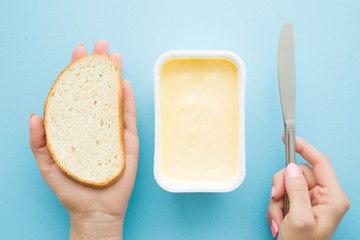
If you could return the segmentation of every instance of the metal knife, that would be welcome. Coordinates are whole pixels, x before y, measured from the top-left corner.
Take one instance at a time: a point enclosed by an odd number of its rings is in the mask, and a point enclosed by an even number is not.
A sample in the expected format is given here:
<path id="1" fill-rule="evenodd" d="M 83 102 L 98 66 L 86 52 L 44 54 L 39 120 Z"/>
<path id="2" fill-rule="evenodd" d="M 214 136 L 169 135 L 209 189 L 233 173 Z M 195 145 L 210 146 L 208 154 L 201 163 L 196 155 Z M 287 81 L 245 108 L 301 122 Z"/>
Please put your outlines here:
<path id="1" fill-rule="evenodd" d="M 282 28 L 280 35 L 278 49 L 278 76 L 280 95 L 281 100 L 284 123 L 285 138 L 286 160 L 286 166 L 290 163 L 296 163 L 295 154 L 295 64 L 294 47 L 293 26 L 291 22 L 286 22 Z M 284 200 L 284 216 L 288 213 L 289 209 L 289 201 L 286 193 Z"/>

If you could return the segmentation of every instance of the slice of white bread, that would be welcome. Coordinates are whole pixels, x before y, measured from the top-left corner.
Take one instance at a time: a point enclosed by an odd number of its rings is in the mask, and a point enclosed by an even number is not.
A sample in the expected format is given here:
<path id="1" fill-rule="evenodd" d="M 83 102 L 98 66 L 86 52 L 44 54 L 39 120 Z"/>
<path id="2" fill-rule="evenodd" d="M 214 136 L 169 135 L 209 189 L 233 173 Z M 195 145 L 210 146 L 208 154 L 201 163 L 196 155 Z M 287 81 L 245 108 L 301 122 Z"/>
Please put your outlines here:
<path id="1" fill-rule="evenodd" d="M 123 175 L 125 168 L 125 161 L 123 109 L 123 87 L 120 70 L 117 63 L 108 56 L 94 54 L 83 57 L 72 63 L 58 76 L 49 93 L 44 106 L 44 122 L 46 134 L 47 146 L 53 158 L 62 171 L 72 179 L 84 185 L 97 188 L 105 187 L 114 183 Z"/>

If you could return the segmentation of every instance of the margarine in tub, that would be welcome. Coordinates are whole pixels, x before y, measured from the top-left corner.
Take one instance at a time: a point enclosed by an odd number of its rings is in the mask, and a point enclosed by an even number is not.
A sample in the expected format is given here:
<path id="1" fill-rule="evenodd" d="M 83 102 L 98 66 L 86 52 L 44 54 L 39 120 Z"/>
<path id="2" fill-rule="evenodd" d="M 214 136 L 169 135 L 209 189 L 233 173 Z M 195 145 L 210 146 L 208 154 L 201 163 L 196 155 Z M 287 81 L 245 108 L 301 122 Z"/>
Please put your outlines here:
<path id="1" fill-rule="evenodd" d="M 155 65 L 154 73 L 155 93 L 155 154 L 154 169 L 155 179 L 161 187 L 170 192 L 227 192 L 239 187 L 245 176 L 244 112 L 245 74 L 245 68 L 241 59 L 232 52 L 224 51 L 172 51 L 161 55 Z"/>

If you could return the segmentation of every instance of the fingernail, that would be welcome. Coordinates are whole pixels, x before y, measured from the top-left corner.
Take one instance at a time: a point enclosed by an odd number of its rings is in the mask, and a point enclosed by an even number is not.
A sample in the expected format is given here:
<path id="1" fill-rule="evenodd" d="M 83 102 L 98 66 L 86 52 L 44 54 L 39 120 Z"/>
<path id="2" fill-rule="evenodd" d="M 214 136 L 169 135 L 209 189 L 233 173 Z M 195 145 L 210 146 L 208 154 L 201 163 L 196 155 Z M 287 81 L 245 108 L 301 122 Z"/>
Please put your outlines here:
<path id="1" fill-rule="evenodd" d="M 36 114 L 32 113 L 30 116 L 30 119 Z"/>
<path id="2" fill-rule="evenodd" d="M 271 220 L 271 228 L 272 236 L 275 238 L 277 236 L 278 230 L 279 230 L 277 225 L 275 221 L 273 220 Z"/>
<path id="3" fill-rule="evenodd" d="M 272 186 L 271 193 L 271 200 L 275 194 L 276 189 L 274 188 L 276 187 Z"/>
<path id="4" fill-rule="evenodd" d="M 84 46 L 84 44 L 79 44 L 79 46 Z"/>
<path id="5" fill-rule="evenodd" d="M 293 163 L 292 163 L 288 164 L 288 165 L 286 169 L 286 173 L 289 178 L 297 177 L 301 176 L 300 170 L 299 169 L 297 165 Z"/>

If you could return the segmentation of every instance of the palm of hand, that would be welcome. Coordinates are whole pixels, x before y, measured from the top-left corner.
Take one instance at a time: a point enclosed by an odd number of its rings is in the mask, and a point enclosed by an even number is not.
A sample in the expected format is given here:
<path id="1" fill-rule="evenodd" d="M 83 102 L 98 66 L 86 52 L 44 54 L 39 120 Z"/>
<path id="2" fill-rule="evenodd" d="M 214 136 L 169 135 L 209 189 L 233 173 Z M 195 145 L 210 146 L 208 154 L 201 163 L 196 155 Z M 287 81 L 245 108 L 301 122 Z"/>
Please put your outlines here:
<path id="1" fill-rule="evenodd" d="M 50 153 L 46 145 L 46 141 L 43 120 L 38 115 L 32 115 L 30 119 L 30 144 L 42 175 L 44 179 L 57 196 L 60 202 L 68 209 L 70 213 L 78 214 L 96 212 L 102 212 L 114 215 L 125 215 L 128 202 L 131 195 L 136 175 L 138 160 L 139 144 L 136 125 L 136 118 L 135 99 L 133 91 L 129 81 L 124 80 L 124 121 L 125 125 L 124 132 L 126 163 L 125 175 L 112 186 L 102 189 L 95 189 L 83 186 L 65 176 L 52 158 Z M 99 41 L 95 44 L 94 53 L 108 55 L 109 44 L 105 41 Z M 80 45 L 74 49 L 72 61 L 83 56 L 87 55 L 84 45 Z M 122 56 L 118 53 L 114 52 L 109 55 L 112 58 L 118 63 L 122 71 Z"/>

